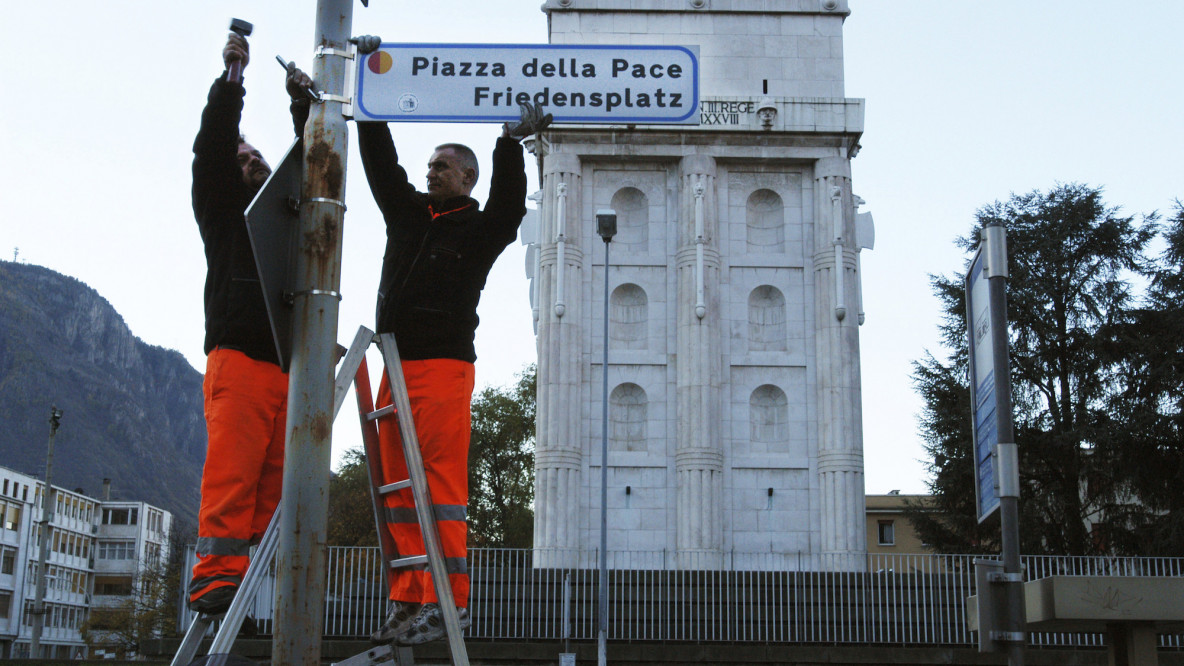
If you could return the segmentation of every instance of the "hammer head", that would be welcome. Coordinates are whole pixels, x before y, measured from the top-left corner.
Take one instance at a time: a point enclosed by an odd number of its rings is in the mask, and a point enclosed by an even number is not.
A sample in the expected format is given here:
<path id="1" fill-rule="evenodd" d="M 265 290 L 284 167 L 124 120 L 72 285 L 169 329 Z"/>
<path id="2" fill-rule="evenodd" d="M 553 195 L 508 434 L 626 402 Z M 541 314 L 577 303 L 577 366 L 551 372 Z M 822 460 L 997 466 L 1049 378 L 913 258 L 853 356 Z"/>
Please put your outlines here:
<path id="1" fill-rule="evenodd" d="M 243 20 L 235 18 L 232 18 L 230 24 L 229 29 L 243 37 L 250 36 L 253 30 L 253 24 Z"/>

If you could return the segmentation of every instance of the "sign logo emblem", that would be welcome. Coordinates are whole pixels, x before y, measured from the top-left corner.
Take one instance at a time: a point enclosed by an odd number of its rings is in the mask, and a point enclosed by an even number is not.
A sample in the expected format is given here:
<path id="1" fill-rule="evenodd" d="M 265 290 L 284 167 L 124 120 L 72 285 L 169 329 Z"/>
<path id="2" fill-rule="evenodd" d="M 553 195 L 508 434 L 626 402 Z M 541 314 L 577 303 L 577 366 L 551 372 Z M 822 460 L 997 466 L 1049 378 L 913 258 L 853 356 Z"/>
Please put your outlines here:
<path id="1" fill-rule="evenodd" d="M 367 60 L 367 65 L 370 71 L 375 74 L 384 74 L 390 70 L 393 64 L 393 58 L 387 51 L 379 51 L 370 55 Z"/>
<path id="2" fill-rule="evenodd" d="M 419 99 L 413 94 L 407 93 L 400 96 L 397 102 L 399 110 L 408 113 L 414 112 L 419 107 Z"/>

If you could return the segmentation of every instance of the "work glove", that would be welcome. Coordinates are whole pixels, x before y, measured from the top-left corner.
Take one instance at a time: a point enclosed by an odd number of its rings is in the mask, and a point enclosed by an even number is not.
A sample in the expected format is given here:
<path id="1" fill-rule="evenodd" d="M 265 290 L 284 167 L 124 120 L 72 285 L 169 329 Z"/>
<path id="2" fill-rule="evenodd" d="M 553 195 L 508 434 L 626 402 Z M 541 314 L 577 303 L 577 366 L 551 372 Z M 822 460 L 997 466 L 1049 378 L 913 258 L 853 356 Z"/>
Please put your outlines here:
<path id="1" fill-rule="evenodd" d="M 381 38 L 373 35 L 362 35 L 350 39 L 349 41 L 357 45 L 359 53 L 366 54 L 370 53 L 378 49 L 381 43 Z"/>
<path id="2" fill-rule="evenodd" d="M 553 117 L 550 113 L 544 115 L 540 105 L 533 105 L 529 102 L 519 104 L 521 111 L 520 120 L 517 124 L 504 123 L 503 130 L 505 135 L 517 138 L 525 137 L 542 131 L 551 124 Z"/>

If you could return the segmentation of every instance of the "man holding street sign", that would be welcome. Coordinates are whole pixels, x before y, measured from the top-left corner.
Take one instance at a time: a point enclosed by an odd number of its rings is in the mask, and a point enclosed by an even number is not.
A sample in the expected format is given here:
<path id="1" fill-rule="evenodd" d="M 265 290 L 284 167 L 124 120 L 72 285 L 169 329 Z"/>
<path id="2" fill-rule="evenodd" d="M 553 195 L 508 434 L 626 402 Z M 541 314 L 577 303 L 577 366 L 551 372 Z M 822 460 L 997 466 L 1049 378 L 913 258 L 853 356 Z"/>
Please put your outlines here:
<path id="1" fill-rule="evenodd" d="M 387 241 L 378 295 L 377 324 L 379 333 L 394 333 L 396 338 L 453 595 L 462 629 L 469 625 L 467 555 L 467 462 L 470 433 L 470 405 L 474 382 L 476 308 L 488 274 L 498 256 L 515 238 L 524 214 L 527 182 L 520 138 L 541 131 L 551 120 L 537 108 L 524 104 L 521 123 L 505 127 L 495 147 L 489 198 L 483 210 L 470 195 L 479 176 L 476 154 L 466 146 L 451 143 L 438 146 L 428 162 L 427 193 L 417 192 L 400 163 L 386 123 L 358 122 L 360 152 L 370 187 L 387 225 Z M 442 638 L 446 632 L 429 571 L 399 569 L 392 574 L 389 598 L 392 603 L 386 622 L 371 636 L 374 643 L 412 645 Z M 425 553 L 410 489 L 385 495 L 387 527 L 402 557 Z M 396 420 L 389 417 L 378 421 L 385 484 L 408 478 Z M 375 406 L 392 404 L 389 379 L 384 371 Z"/>
<path id="2" fill-rule="evenodd" d="M 205 301 L 207 366 L 203 386 L 208 442 L 202 481 L 196 562 L 189 590 L 189 608 L 201 613 L 216 615 L 226 612 L 247 568 L 249 546 L 262 537 L 281 495 L 288 379 L 279 365 L 243 213 L 272 172 L 264 157 L 238 133 L 245 92 L 240 76 L 248 61 L 250 24 L 236 20 L 223 51 L 224 73 L 212 84 L 194 145 L 192 203 L 207 258 Z M 295 132 L 300 136 L 309 113 L 307 89 L 312 82 L 306 74 L 290 66 L 286 82 Z"/>

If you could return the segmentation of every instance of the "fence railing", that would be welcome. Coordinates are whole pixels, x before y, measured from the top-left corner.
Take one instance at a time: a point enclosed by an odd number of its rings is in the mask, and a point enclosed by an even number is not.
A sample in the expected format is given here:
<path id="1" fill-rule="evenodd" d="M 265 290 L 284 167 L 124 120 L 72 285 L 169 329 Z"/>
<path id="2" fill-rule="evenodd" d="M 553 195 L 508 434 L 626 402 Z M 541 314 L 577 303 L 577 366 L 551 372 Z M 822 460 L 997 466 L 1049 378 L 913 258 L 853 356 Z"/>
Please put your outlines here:
<path id="1" fill-rule="evenodd" d="M 674 553 L 658 551 L 608 552 L 610 640 L 921 645 L 973 645 L 977 638 L 966 626 L 965 598 L 976 593 L 972 555 L 883 555 L 836 556 L 801 553 Z M 468 637 L 515 640 L 563 639 L 590 640 L 597 638 L 598 553 L 594 550 L 470 549 L 469 554 L 471 626 Z M 381 562 L 376 548 L 331 547 L 328 552 L 325 637 L 365 637 L 383 621 L 387 602 Z M 1023 558 L 1028 581 L 1052 575 L 1184 576 L 1184 558 L 1030 557 Z M 1102 634 L 1033 632 L 1029 644 L 1049 646 L 1102 646 Z M 262 632 L 271 632 L 273 579 L 267 580 L 254 600 L 253 613 Z M 1160 647 L 1183 648 L 1184 635 L 1161 635 Z M 191 617 L 183 610 L 181 620 L 186 625 Z"/>

